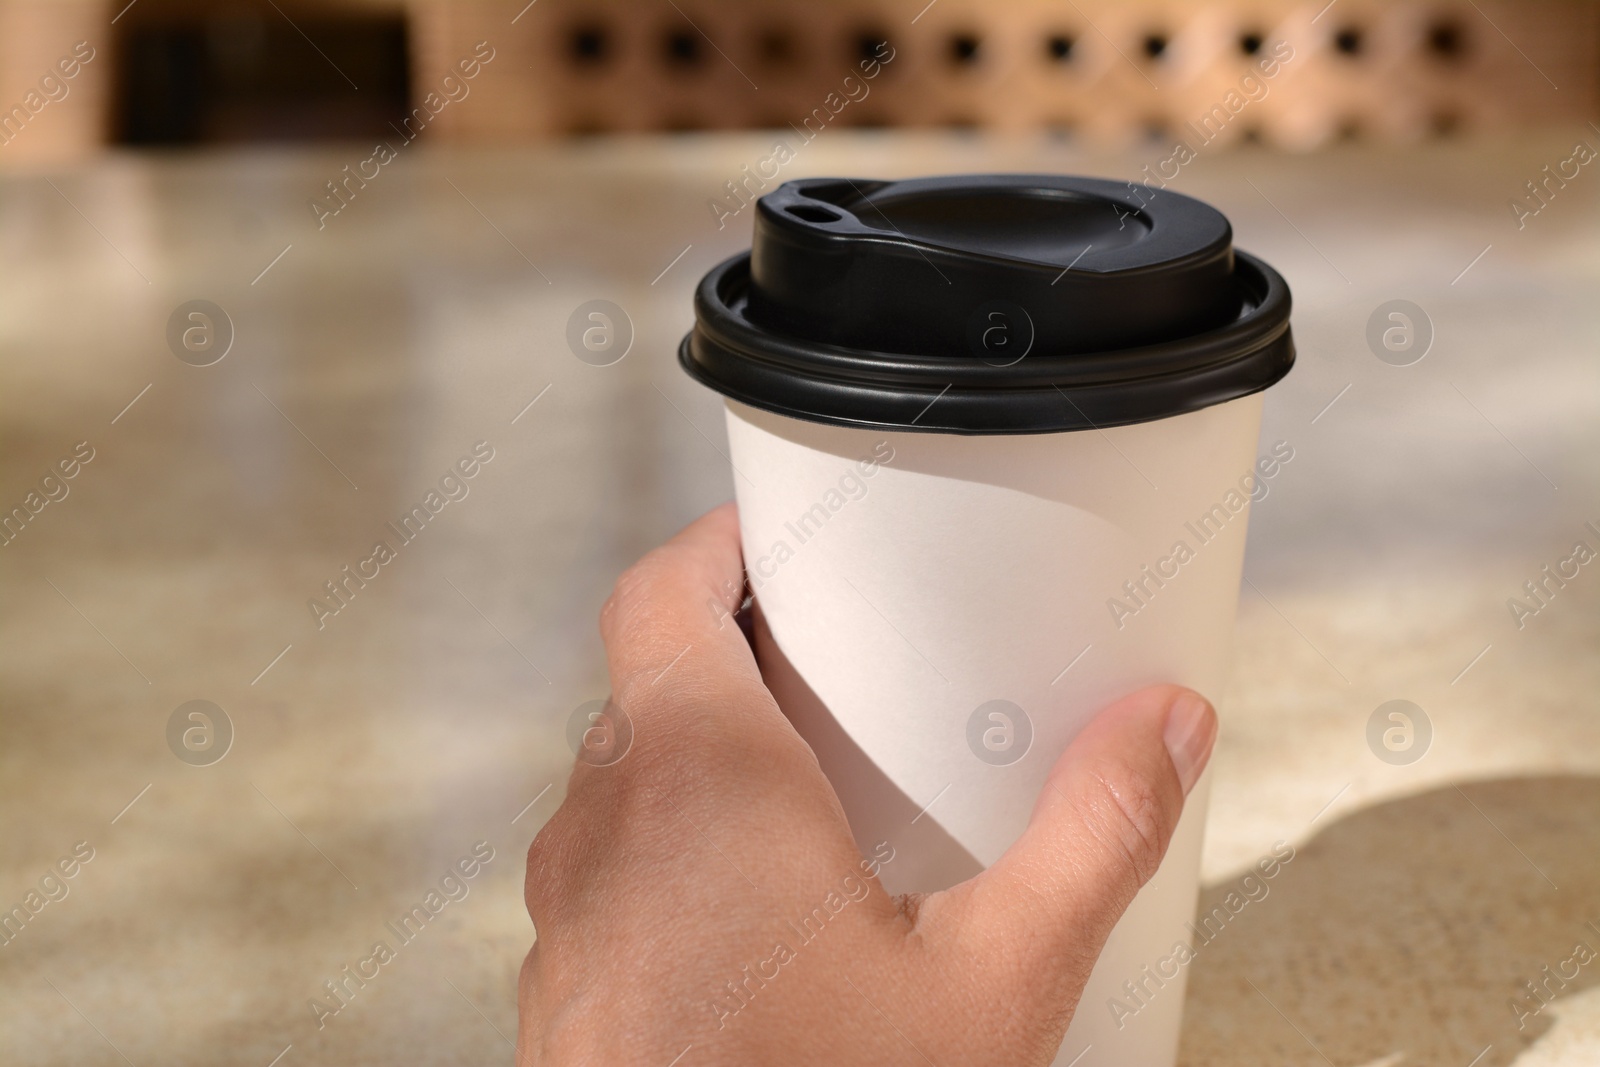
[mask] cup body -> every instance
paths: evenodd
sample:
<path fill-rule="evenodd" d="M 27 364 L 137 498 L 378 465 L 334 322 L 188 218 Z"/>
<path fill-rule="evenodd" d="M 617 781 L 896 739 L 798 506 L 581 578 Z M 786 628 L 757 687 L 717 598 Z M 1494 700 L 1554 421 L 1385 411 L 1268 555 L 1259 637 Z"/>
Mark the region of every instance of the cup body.
<path fill-rule="evenodd" d="M 1127 693 L 1162 681 L 1186 685 L 1222 704 L 1251 498 L 1266 496 L 1283 457 L 1256 456 L 1262 397 L 1257 393 L 1182 415 L 1108 429 L 1043 434 L 975 435 L 889 431 L 801 421 L 728 400 L 727 423 L 746 567 L 757 605 L 757 653 L 765 679 L 833 782 L 864 852 L 886 841 L 895 851 L 879 876 L 890 893 L 940 890 L 979 872 L 1017 840 L 1056 757 L 1097 711 Z M 1174 947 L 1204 950 L 1192 929 L 1210 773 L 1193 790 L 1164 862 L 1114 931 L 1094 970 L 1056 1062 L 1084 1067 L 1171 1067 L 1176 1057 L 1188 957 Z"/>

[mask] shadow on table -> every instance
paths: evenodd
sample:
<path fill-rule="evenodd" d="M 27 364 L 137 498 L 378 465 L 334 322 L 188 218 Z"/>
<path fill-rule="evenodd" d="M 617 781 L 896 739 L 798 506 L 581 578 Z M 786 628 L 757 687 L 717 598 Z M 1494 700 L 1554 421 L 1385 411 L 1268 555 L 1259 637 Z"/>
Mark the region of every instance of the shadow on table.
<path fill-rule="evenodd" d="M 1600 777 L 1513 778 L 1448 787 L 1366 808 L 1329 825 L 1298 850 L 1291 862 L 1200 951 L 1191 966 L 1180 1063 L 1185 1067 L 1403 1064 L 1407 1067 L 1506 1067 L 1553 1026 L 1563 1000 L 1600 982 L 1600 872 Z M 1202 890 L 1199 914 L 1206 915 L 1240 887 L 1238 875 Z M 1533 981 L 1553 1004 L 1544 1007 L 1524 983 Z"/>

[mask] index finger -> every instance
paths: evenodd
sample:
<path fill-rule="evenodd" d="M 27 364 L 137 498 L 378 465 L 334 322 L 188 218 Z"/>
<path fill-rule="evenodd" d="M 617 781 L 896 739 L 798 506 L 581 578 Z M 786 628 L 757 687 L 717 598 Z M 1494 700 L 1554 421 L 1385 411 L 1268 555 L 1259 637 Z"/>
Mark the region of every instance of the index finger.
<path fill-rule="evenodd" d="M 664 545 L 647 554 L 620 577 L 600 616 L 600 629 L 606 648 L 614 702 L 627 714 L 641 743 L 677 747 L 682 742 L 710 744 L 749 736 L 749 731 L 788 727 L 762 681 L 753 653 L 733 616 L 744 598 L 744 582 L 737 511 L 730 501 L 696 520 Z"/>

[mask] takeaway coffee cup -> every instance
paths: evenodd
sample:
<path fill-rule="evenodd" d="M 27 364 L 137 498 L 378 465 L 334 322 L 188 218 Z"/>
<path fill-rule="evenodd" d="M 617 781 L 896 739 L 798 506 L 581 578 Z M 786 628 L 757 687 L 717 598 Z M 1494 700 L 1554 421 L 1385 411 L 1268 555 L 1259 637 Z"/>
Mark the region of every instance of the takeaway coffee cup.
<path fill-rule="evenodd" d="M 879 877 L 891 892 L 944 889 L 992 864 L 1021 833 L 1055 758 L 1094 714 L 1116 698 L 1149 684 L 1173 681 L 1217 698 L 1226 680 L 1249 508 L 1293 454 L 1287 443 L 1257 453 L 1262 391 L 1288 373 L 1294 358 L 1285 281 L 1265 263 L 1234 249 L 1225 216 L 1195 199 L 1127 183 L 1057 176 L 951 176 L 894 182 L 811 179 L 787 183 L 759 201 L 752 250 L 712 269 L 696 292 L 697 324 L 679 351 L 688 373 L 723 394 L 746 568 L 757 608 L 756 651 L 766 681 L 836 787 L 863 853 L 889 855 Z M 1094 971 L 1056 1061 L 1086 1067 L 1171 1067 L 1175 1060 L 1187 965 L 1211 934 L 1193 926 L 1208 776 L 1193 791 L 1164 863 L 1115 929 Z"/>

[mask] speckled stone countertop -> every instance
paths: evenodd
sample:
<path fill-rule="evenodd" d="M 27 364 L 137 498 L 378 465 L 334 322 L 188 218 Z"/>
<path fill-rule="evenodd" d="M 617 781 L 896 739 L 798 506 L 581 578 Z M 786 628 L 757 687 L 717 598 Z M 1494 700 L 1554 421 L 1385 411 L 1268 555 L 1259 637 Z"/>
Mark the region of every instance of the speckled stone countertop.
<path fill-rule="evenodd" d="M 434 1064 L 509 1062 L 516 972 L 533 934 L 520 900 L 522 852 L 563 795 L 568 715 L 605 685 L 593 618 L 618 570 L 730 490 L 718 399 L 686 380 L 672 359 L 698 275 L 748 241 L 748 211 L 719 228 L 707 202 L 771 145 L 754 135 L 585 143 L 557 151 L 414 153 L 386 168 L 320 229 L 305 203 L 362 153 L 340 150 L 109 159 L 77 171 L 0 178 L 0 496 L 10 509 L 85 441 L 94 454 L 0 553 L 1 907 L 51 895 L 0 950 L 0 1061 L 9 1064 Z M 1183 1064 L 1492 1067 L 1600 1063 L 1600 961 L 1572 964 L 1578 942 L 1600 951 L 1600 567 L 1584 566 L 1518 626 L 1506 602 L 1600 534 L 1600 303 L 1600 177 L 1584 170 L 1520 230 L 1507 202 L 1592 130 L 1573 128 L 1501 143 L 1283 157 L 1250 150 L 1202 156 L 1174 184 L 1229 213 L 1240 245 L 1278 265 L 1294 287 L 1300 366 L 1267 396 L 1264 439 L 1291 441 L 1297 455 L 1255 511 L 1205 854 L 1205 908 L 1223 901 L 1246 869 L 1283 840 L 1296 857 L 1192 964 Z M 807 147 L 783 175 L 1059 170 L 1131 177 L 1161 152 L 1091 155 L 1059 143 L 834 131 Z M 316 620 L 306 606 L 484 440 L 493 451 L 468 486 L 334 615 Z M 319 1020 L 307 1003 L 444 880 L 446 904 L 337 1014 Z M 636 330 L 628 357 L 603 369 L 574 359 L 564 338 L 569 313 L 591 298 L 621 304 Z M 214 366 L 180 363 L 166 340 L 174 308 L 203 298 L 225 309 L 234 340 Z M 1399 298 L 1421 307 L 1433 337 L 1421 362 L 1393 367 L 1368 349 L 1368 318 Z M 1368 719 L 1390 699 L 1414 701 L 1432 726 L 1425 757 L 1391 765 L 1368 747 Z M 192 699 L 220 706 L 233 733 L 224 758 L 176 758 Z M 1575 970 L 1545 1005 L 1520 984 Z"/>

